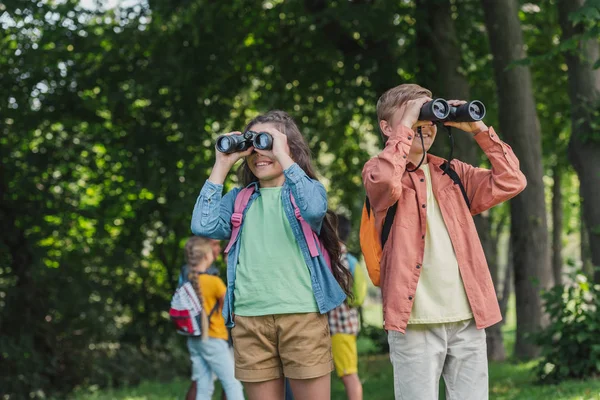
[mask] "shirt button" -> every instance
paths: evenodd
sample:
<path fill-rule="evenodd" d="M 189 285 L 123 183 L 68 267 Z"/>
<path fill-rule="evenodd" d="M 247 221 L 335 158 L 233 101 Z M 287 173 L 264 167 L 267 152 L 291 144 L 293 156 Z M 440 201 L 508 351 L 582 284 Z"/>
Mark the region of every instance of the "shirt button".
<path fill-rule="evenodd" d="M 409 296 L 408 299 L 411 300 L 413 299 L 413 296 Z"/>
<path fill-rule="evenodd" d="M 426 204 L 424 204 L 423 203 L 422 208 L 426 208 Z"/>

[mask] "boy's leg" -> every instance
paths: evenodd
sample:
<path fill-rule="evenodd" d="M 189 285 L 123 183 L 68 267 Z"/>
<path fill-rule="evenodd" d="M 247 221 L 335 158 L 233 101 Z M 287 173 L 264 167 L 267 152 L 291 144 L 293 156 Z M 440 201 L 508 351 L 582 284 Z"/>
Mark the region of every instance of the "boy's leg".
<path fill-rule="evenodd" d="M 388 340 L 390 347 L 390 357 L 394 372 L 394 391 L 396 400 L 410 400 L 414 399 L 425 400 L 437 400 L 439 393 L 439 382 L 446 354 L 447 335 L 443 324 L 424 325 L 417 324 L 408 326 L 405 335 L 397 331 L 388 331 Z"/>
<path fill-rule="evenodd" d="M 202 356 L 202 346 L 204 344 L 200 338 L 188 338 L 187 342 L 192 364 L 192 380 L 196 382 L 196 393 L 195 400 L 210 400 L 214 391 L 213 373 L 208 364 Z"/>
<path fill-rule="evenodd" d="M 362 386 L 357 373 L 358 371 L 357 366 L 358 362 L 356 336 L 351 334 L 336 333 L 332 337 L 332 351 L 336 372 L 343 382 L 346 390 L 347 396 L 349 400 L 362 400 Z"/>
<path fill-rule="evenodd" d="M 242 385 L 234 376 L 234 362 L 229 349 L 227 341 L 222 339 L 210 338 L 203 343 L 202 355 L 212 370 L 217 376 L 220 381 L 225 392 L 229 400 L 244 400 Z"/>
<path fill-rule="evenodd" d="M 446 400 L 477 400 L 488 399 L 488 370 L 486 336 L 485 331 L 476 329 L 475 321 L 472 319 L 467 321 L 462 321 L 451 325 L 455 326 L 453 330 L 449 332 L 448 354 L 443 371 L 443 375 L 446 386 Z"/>
<path fill-rule="evenodd" d="M 359 378 L 358 374 L 354 374 L 346 375 L 341 378 L 344 384 L 348 399 L 349 400 L 363 400 L 363 392 L 362 385 Z"/>

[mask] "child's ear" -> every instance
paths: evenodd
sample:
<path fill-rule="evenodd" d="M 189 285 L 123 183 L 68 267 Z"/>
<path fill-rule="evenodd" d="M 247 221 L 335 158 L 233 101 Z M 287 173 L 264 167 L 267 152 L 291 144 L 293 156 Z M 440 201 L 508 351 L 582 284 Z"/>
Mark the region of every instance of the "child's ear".
<path fill-rule="evenodd" d="M 381 120 L 379 123 L 380 130 L 381 130 L 384 135 L 384 136 L 389 137 L 391 134 L 391 127 L 387 120 Z"/>

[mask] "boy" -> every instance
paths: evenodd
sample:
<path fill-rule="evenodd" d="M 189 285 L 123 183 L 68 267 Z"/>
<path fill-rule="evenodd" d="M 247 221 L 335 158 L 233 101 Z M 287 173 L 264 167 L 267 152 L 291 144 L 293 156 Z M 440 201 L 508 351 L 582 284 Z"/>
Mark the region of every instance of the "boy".
<path fill-rule="evenodd" d="M 380 97 L 377 106 L 379 126 L 386 142 L 384 150 L 365 164 L 362 175 L 367 194 L 375 214 L 376 224 L 381 227 L 388 209 L 397 203 L 395 219 L 381 259 L 381 284 L 383 300 L 384 327 L 388 332 L 391 360 L 394 370 L 394 389 L 396 399 L 437 399 L 440 374 L 445 378 L 447 399 L 488 399 L 488 382 L 485 328 L 501 321 L 501 316 L 493 284 L 472 217 L 519 194 L 526 187 L 526 180 L 519 168 L 519 162 L 509 145 L 502 142 L 493 129 L 482 122 L 447 122 L 443 124 L 471 133 L 492 164 L 491 170 L 474 167 L 458 160 L 452 160 L 451 165 L 460 178 L 470 203 L 470 209 L 458 185 L 442 170 L 444 159 L 427 154 L 420 168 L 411 173 L 423 157 L 423 144 L 426 151 L 430 148 L 437 134 L 437 128 L 431 121 L 418 121 L 420 109 L 432 96 L 429 90 L 413 84 L 405 84 L 390 89 Z M 449 100 L 450 105 L 459 106 L 465 101 Z M 420 126 L 423 142 L 417 133 Z"/>

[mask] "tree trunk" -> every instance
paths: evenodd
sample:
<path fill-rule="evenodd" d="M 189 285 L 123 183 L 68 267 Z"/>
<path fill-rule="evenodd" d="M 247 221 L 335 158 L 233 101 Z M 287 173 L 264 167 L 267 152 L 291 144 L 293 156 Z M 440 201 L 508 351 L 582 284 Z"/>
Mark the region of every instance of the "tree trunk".
<path fill-rule="evenodd" d="M 562 284 L 562 267 L 563 263 L 562 256 L 562 244 L 563 216 L 562 203 L 561 180 L 561 168 L 559 165 L 555 165 L 553 169 L 553 176 L 554 180 L 552 190 L 552 226 L 552 267 L 554 279 L 554 284 L 558 285 Z"/>
<path fill-rule="evenodd" d="M 417 48 L 431 48 L 431 52 L 419 52 L 419 83 L 430 89 L 436 97 L 442 97 L 448 99 L 470 99 L 470 88 L 467 79 L 460 71 L 462 57 L 449 0 L 416 0 L 417 30 Z M 484 213 L 474 217 L 475 222 L 496 288 L 498 288 L 498 275 L 496 257 L 497 252 L 496 243 L 491 240 L 489 213 Z M 454 157 L 472 165 L 478 166 L 480 160 L 478 147 L 471 134 L 454 129 L 452 133 L 455 140 Z M 487 329 L 488 349 L 488 358 L 497 361 L 505 359 L 505 352 L 500 323 Z M 446 140 L 446 136 L 442 129 L 436 142 Z M 444 147 L 438 145 L 434 151 L 438 151 Z M 446 153 L 438 155 L 446 157 Z"/>
<path fill-rule="evenodd" d="M 591 259 L 591 253 L 590 246 L 589 237 L 586 224 L 583 215 L 580 215 L 580 247 L 582 267 L 582 271 L 588 276 L 592 277 L 594 273 L 593 265 Z M 580 199 L 581 197 L 581 187 L 580 189 Z"/>
<path fill-rule="evenodd" d="M 571 102 L 572 133 L 569 145 L 569 158 L 579 177 L 580 182 L 582 202 L 582 217 L 585 221 L 590 247 L 593 266 L 600 266 L 600 206 L 600 144 L 598 137 L 598 132 L 593 132 L 593 111 L 597 109 L 600 98 L 600 69 L 593 70 L 593 63 L 600 57 L 600 51 L 597 39 L 591 39 L 579 43 L 577 51 L 564 53 L 568 69 L 569 94 Z M 559 18 L 564 42 L 585 31 L 582 23 L 576 26 L 568 19 L 570 13 L 577 10 L 584 4 L 585 0 L 558 0 Z M 600 271 L 596 270 L 594 276 L 594 281 L 600 283 Z"/>
<path fill-rule="evenodd" d="M 517 334 L 515 352 L 516 357 L 527 359 L 538 355 L 538 348 L 525 338 L 528 334 L 539 330 L 544 322 L 540 290 L 550 287 L 552 279 L 545 207 L 540 129 L 533 96 L 531 75 L 528 67 L 520 66 L 508 68 L 511 63 L 526 57 L 520 22 L 518 16 L 518 2 L 514 0 L 482 0 L 486 26 L 493 58 L 493 64 L 499 101 L 499 118 L 501 133 L 511 145 L 519 159 L 521 168 L 528 181 L 528 186 L 522 193 L 511 201 L 511 239 L 513 246 L 513 258 L 515 282 L 517 325 Z"/>

